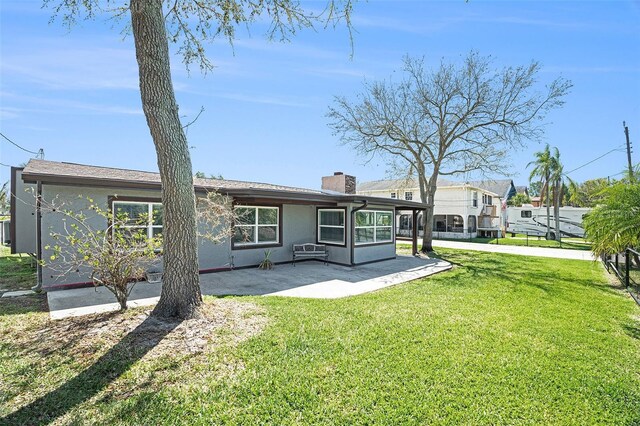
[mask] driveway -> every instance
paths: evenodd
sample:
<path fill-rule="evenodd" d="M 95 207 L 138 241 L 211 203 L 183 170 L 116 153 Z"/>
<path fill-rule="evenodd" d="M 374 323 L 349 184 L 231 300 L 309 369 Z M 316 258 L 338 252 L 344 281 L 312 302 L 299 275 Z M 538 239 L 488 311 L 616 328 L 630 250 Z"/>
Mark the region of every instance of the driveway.
<path fill-rule="evenodd" d="M 483 251 L 488 252 L 512 254 L 539 257 L 545 257 L 567 259 L 595 261 L 591 252 L 587 250 L 577 250 L 539 247 L 515 246 L 507 245 L 474 243 L 458 241 L 440 240 L 433 240 L 433 246 L 437 247 L 467 250 Z"/>
<path fill-rule="evenodd" d="M 331 299 L 357 295 L 431 275 L 451 268 L 451 264 L 443 260 L 409 256 L 399 256 L 395 259 L 352 267 L 342 266 L 313 261 L 298 262 L 295 267 L 291 264 L 276 265 L 273 270 L 265 271 L 256 268 L 244 269 L 200 275 L 201 290 L 204 295 L 224 296 L 229 295 L 249 295 L 278 296 Z M 119 306 L 115 301 L 115 297 L 104 287 L 53 291 L 47 293 L 51 319 L 55 319 L 117 310 Z M 152 284 L 140 281 L 134 288 L 127 304 L 131 307 L 154 305 L 159 299 L 161 284 Z"/>

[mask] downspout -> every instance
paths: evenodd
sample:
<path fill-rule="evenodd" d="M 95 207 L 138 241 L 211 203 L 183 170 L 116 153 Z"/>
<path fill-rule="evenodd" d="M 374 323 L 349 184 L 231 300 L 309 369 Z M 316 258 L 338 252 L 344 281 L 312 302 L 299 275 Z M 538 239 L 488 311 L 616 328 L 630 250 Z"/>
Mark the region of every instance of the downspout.
<path fill-rule="evenodd" d="M 350 256 L 350 260 L 351 266 L 355 266 L 354 258 L 355 238 L 355 213 L 367 207 L 368 205 L 368 201 L 364 200 L 363 205 L 351 210 L 351 233 Z"/>
<path fill-rule="evenodd" d="M 42 292 L 42 267 L 41 263 L 42 259 L 42 241 L 41 222 L 42 216 L 41 211 L 42 189 L 42 182 L 38 180 L 37 184 L 36 203 L 36 248 L 37 282 L 35 286 L 30 289 L 36 292 Z"/>

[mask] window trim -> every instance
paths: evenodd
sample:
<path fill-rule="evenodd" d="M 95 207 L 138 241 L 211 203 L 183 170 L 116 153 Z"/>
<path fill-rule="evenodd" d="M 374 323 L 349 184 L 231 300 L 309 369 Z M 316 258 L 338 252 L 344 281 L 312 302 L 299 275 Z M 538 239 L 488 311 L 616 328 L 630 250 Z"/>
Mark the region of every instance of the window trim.
<path fill-rule="evenodd" d="M 407 201 L 413 201 L 413 191 L 405 191 L 404 194 L 404 200 Z M 406 197 L 410 196 L 409 197 L 409 198 Z"/>
<path fill-rule="evenodd" d="M 390 198 L 393 199 L 397 199 L 397 192 L 391 192 L 390 194 Z"/>
<path fill-rule="evenodd" d="M 369 209 L 365 209 L 363 210 L 359 210 L 354 214 L 353 221 L 353 245 L 356 247 L 363 247 L 381 245 L 395 244 L 395 210 Z M 391 228 L 391 240 L 377 241 L 377 231 L 378 227 L 377 222 L 377 213 L 391 213 L 391 226 L 380 226 L 380 228 Z M 357 242 L 356 237 L 356 230 L 359 228 L 373 228 L 374 242 Z M 357 226 L 356 215 L 361 212 L 364 213 L 374 213 L 374 222 L 373 226 Z"/>
<path fill-rule="evenodd" d="M 348 231 L 347 222 L 347 207 L 316 207 L 316 243 L 330 246 L 343 247 L 347 247 L 347 229 Z M 343 242 L 341 243 L 320 241 L 320 211 L 324 211 L 342 211 L 344 215 L 344 227 Z M 331 227 L 333 226 L 327 225 L 322 225 L 325 226 Z M 340 228 L 336 226 L 332 227 Z"/>
<path fill-rule="evenodd" d="M 244 204 L 234 203 L 232 208 L 276 208 L 278 209 L 277 242 L 271 242 L 259 243 L 255 242 L 249 243 L 236 243 L 233 238 L 233 236 L 230 237 L 231 246 L 231 250 L 265 249 L 263 248 L 282 247 L 283 245 L 283 234 L 282 230 L 283 222 L 283 204 Z M 258 213 L 256 209 L 256 222 L 258 219 Z M 245 225 L 248 226 L 258 226 L 257 223 L 253 225 Z M 256 239 L 257 237 L 257 229 L 256 230 Z M 235 227 L 235 222 L 232 227 Z"/>
<path fill-rule="evenodd" d="M 108 203 L 109 211 L 115 215 L 115 211 L 114 207 L 116 203 L 144 204 L 148 204 L 148 212 L 150 221 L 147 225 L 147 238 L 153 238 L 153 229 L 159 228 L 164 229 L 164 220 L 162 225 L 153 225 L 151 220 L 152 218 L 152 213 L 153 205 L 158 205 L 162 206 L 161 198 L 136 197 L 134 196 L 108 196 L 107 203 Z M 143 228 L 140 226 L 131 226 L 131 228 Z M 108 226 L 113 225 L 110 222 Z M 111 232 L 115 232 L 114 228 Z"/>

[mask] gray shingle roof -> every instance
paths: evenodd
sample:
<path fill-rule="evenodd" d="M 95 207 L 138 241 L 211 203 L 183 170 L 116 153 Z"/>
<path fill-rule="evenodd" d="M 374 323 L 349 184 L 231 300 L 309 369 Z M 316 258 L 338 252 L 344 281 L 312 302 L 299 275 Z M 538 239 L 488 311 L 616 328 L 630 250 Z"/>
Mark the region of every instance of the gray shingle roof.
<path fill-rule="evenodd" d="M 410 189 L 415 189 L 419 187 L 418 182 L 416 178 L 408 178 L 406 179 L 394 179 L 359 182 L 357 186 L 357 191 L 367 192 L 370 191 L 388 191 Z M 438 179 L 437 184 L 438 187 L 455 186 L 462 184 L 443 179 Z"/>
<path fill-rule="evenodd" d="M 23 175 L 29 179 L 38 178 L 44 181 L 67 180 L 80 182 L 86 180 L 94 183 L 99 182 L 106 184 L 123 184 L 132 183 L 139 184 L 160 185 L 160 173 L 79 164 L 35 159 L 31 159 L 23 170 Z M 194 178 L 194 186 L 205 189 L 224 191 L 227 190 L 256 189 L 315 194 L 323 194 L 323 192 L 309 189 L 245 181 L 212 179 Z"/>
<path fill-rule="evenodd" d="M 512 183 L 512 179 L 502 179 L 498 180 L 490 179 L 489 180 L 475 181 L 467 182 L 471 185 L 497 194 L 501 197 L 503 197 L 507 194 L 511 187 Z"/>
<path fill-rule="evenodd" d="M 32 159 L 25 167 L 22 172 L 22 177 L 26 182 L 61 183 L 71 185 L 79 185 L 116 188 L 141 188 L 160 189 L 161 183 L 159 173 L 79 164 Z M 419 202 L 378 197 L 339 193 L 263 183 L 221 179 L 208 179 L 194 178 L 194 185 L 196 190 L 215 191 L 241 197 L 262 197 L 280 199 L 286 199 L 311 202 L 342 202 L 361 203 L 365 200 L 372 204 L 386 205 L 411 209 L 423 207 Z"/>

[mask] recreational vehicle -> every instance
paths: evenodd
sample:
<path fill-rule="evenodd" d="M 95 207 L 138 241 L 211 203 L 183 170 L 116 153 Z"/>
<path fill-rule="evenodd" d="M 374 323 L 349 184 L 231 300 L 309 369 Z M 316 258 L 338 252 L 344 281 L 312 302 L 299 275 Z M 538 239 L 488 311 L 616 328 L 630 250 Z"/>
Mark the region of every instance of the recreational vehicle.
<path fill-rule="evenodd" d="M 536 207 L 526 204 L 520 207 L 507 207 L 507 222 L 506 231 L 509 233 L 518 233 L 539 236 L 545 236 L 547 231 L 547 210 L 546 206 Z M 583 217 L 592 210 L 589 208 L 561 207 L 559 217 L 559 226 L 556 225 L 552 207 L 550 210 L 550 238 L 553 239 L 558 231 L 562 237 L 584 237 Z"/>

